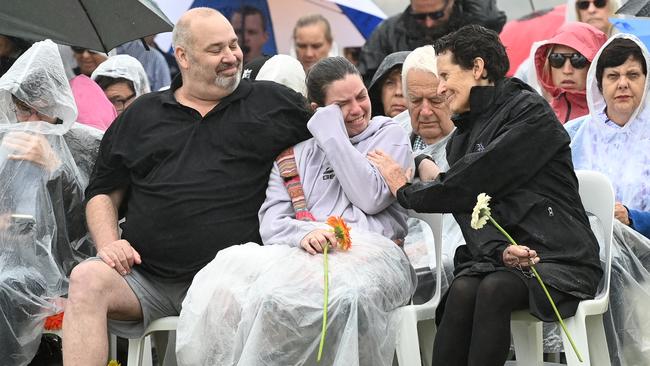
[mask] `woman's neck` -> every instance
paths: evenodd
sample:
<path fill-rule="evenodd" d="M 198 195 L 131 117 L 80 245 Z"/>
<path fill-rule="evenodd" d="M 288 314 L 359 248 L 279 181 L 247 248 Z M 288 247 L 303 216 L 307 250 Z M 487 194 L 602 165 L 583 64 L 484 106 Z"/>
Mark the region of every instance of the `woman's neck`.
<path fill-rule="evenodd" d="M 607 118 L 621 127 L 622 127 L 630 120 L 632 113 L 617 113 L 613 111 L 606 109 L 605 112 Z"/>

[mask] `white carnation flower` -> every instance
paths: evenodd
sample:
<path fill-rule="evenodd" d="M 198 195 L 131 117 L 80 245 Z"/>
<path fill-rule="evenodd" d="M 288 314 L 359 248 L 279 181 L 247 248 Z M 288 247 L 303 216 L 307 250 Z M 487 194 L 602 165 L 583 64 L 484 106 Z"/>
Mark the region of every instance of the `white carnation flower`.
<path fill-rule="evenodd" d="M 488 222 L 491 212 L 489 204 L 491 197 L 484 193 L 480 193 L 477 197 L 477 202 L 472 212 L 471 225 L 472 229 L 480 229 Z"/>

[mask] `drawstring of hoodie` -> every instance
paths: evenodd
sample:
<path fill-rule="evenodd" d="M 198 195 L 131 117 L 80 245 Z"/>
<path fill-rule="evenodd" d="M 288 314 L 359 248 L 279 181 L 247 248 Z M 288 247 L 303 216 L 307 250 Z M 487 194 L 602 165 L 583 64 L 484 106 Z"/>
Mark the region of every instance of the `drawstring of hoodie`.
<path fill-rule="evenodd" d="M 563 96 L 565 101 L 566 101 L 567 106 L 567 110 L 564 121 L 561 123 L 564 124 L 569 121 L 569 118 L 571 114 L 571 104 L 567 97 L 566 92 L 563 92 L 562 95 Z"/>

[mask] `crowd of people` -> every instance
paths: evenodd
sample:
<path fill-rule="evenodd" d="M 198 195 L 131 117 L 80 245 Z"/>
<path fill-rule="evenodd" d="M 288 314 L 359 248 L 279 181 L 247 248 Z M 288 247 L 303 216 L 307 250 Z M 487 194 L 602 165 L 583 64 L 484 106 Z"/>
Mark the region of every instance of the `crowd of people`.
<path fill-rule="evenodd" d="M 650 52 L 636 36 L 617 32 L 607 18 L 620 6 L 617 0 L 580 0 L 563 3 L 564 24 L 517 46 L 496 0 L 412 0 L 404 11 L 383 21 L 368 38 L 356 60 L 341 56 L 327 17 L 307 13 L 295 23 L 290 55 L 268 55 L 263 47 L 271 39 L 265 14 L 248 4 L 228 13 L 198 6 L 181 15 L 172 32 L 173 57 L 158 48 L 152 36 L 126 43 L 108 53 L 0 35 L 0 352 L 7 365 L 36 365 L 44 343 L 43 325 L 47 317 L 64 312 L 61 362 L 67 366 L 107 364 L 109 334 L 137 339 L 154 319 L 179 315 L 178 331 L 170 336 L 164 365 L 258 365 L 317 364 L 322 326 L 328 330 L 322 362 L 329 365 L 392 365 L 398 328 L 394 310 L 427 293 L 415 268 L 435 266 L 434 257 L 419 250 L 433 243 L 426 224 L 408 217 L 407 209 L 442 214 L 443 262 L 443 297 L 437 309 L 433 365 L 502 365 L 511 356 L 510 313 L 525 309 L 542 321 L 555 322 L 555 314 L 529 268 L 535 265 L 563 317 L 573 316 L 581 300 L 595 297 L 603 278 L 598 222 L 582 206 L 575 169 L 600 171 L 611 180 L 616 196 L 610 307 L 604 319 L 612 365 L 635 365 L 650 362 L 650 320 L 643 308 L 650 299 L 650 161 L 648 100 Z M 514 247 L 494 226 L 472 229 L 472 213 L 479 192 L 492 196 L 491 213 L 521 246 Z M 348 252 L 336 251 L 339 239 L 325 222 L 334 215 L 350 227 L 352 247 Z M 323 326 L 324 249 L 329 248 L 329 321 Z M 545 352 L 562 352 L 557 329 L 545 329 Z M 525 56 L 513 63 L 512 47 Z"/>

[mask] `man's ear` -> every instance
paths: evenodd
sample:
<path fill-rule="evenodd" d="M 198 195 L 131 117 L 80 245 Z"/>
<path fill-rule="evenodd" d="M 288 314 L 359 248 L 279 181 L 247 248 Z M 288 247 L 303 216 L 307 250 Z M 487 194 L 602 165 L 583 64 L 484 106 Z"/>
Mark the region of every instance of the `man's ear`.
<path fill-rule="evenodd" d="M 475 80 L 487 79 L 487 71 L 485 68 L 485 64 L 484 60 L 480 57 L 476 57 L 473 62 L 474 63 L 472 71 L 474 76 Z"/>
<path fill-rule="evenodd" d="M 311 102 L 310 105 L 310 106 L 312 110 L 312 111 L 316 111 L 316 110 L 319 106 L 315 102 Z"/>
<path fill-rule="evenodd" d="M 174 54 L 177 62 L 181 69 L 187 69 L 189 66 L 189 62 L 187 53 L 183 47 L 177 46 L 174 50 Z"/>

